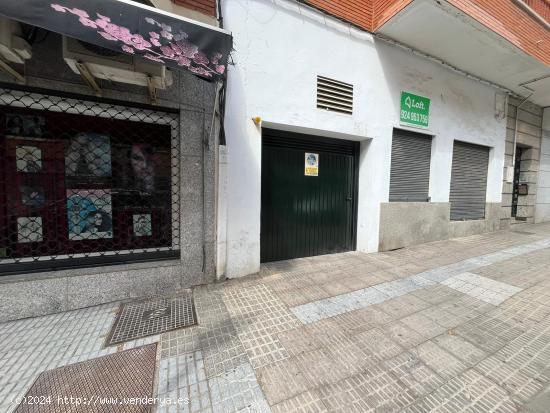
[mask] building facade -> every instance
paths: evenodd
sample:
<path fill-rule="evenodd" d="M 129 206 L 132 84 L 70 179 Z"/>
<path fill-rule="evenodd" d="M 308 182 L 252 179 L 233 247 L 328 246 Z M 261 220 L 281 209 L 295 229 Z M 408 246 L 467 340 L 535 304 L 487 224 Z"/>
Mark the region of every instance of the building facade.
<path fill-rule="evenodd" d="M 227 153 L 220 171 L 218 230 L 218 272 L 233 278 L 259 271 L 261 262 L 354 250 L 369 252 L 390 250 L 415 244 L 507 228 L 511 221 L 544 220 L 543 192 L 536 189 L 544 185 L 542 146 L 543 106 L 549 105 L 548 31 L 522 6 L 497 6 L 488 2 L 446 1 L 389 1 L 339 2 L 337 6 L 321 1 L 301 2 L 282 1 L 222 2 L 225 25 L 234 34 L 234 65 L 229 68 L 226 117 Z M 543 51 L 521 46 L 522 35 L 538 42 Z M 519 33 L 509 19 L 522 18 L 528 33 Z"/>
<path fill-rule="evenodd" d="M 0 153 L 2 170 L 0 187 L 0 321 L 80 308 L 117 300 L 171 294 L 180 289 L 216 281 L 216 178 L 219 122 L 218 93 L 222 83 L 191 71 L 195 67 L 208 67 L 221 72 L 222 59 L 205 52 L 208 36 L 231 36 L 218 27 L 216 9 L 194 10 L 185 2 L 169 5 L 168 11 L 131 2 L 124 3 L 107 0 L 104 6 L 121 7 L 127 23 L 136 20 L 149 24 L 151 33 L 127 38 L 123 26 L 116 26 L 116 18 L 97 14 L 100 10 L 85 10 L 58 5 L 53 10 L 52 19 L 63 19 L 63 25 L 42 21 L 32 25 L 21 15 L 21 21 L 9 18 L 9 8 L 2 6 L 2 29 L 12 28 L 9 35 L 23 46 L 12 45 L 20 57 L 22 49 L 27 53 L 22 63 L 4 60 L 0 88 Z M 145 48 L 154 54 L 154 45 L 163 51 L 156 60 L 136 56 Z M 168 68 L 161 58 L 179 58 L 186 65 Z M 73 28 L 91 39 L 87 41 L 64 34 Z M 114 50 L 92 42 L 113 41 Z M 30 1 L 27 8 L 45 7 L 43 2 Z M 42 14 L 52 13 L 49 3 Z M 5 45 L 7 34 L 3 32 L 1 41 Z"/>
<path fill-rule="evenodd" d="M 203 0 L 94 0 L 94 9 L 85 10 L 71 0 L 45 6 L 41 0 L 20 0 L 17 7 L 6 1 L 0 8 L 0 199 L 0 321 L 73 309 L 119 300 L 170 294 L 180 289 L 259 272 L 260 263 L 346 251 L 386 251 L 421 243 L 504 229 L 517 222 L 543 222 L 550 219 L 550 42 L 547 3 L 536 1 L 493 2 L 488 0 L 358 0 L 326 1 L 262 0 L 251 2 Z"/>

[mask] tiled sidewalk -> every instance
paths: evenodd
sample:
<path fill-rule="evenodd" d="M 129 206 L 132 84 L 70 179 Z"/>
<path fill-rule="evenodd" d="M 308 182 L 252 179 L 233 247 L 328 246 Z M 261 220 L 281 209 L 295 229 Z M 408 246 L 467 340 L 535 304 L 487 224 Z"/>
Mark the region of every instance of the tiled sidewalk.
<path fill-rule="evenodd" d="M 152 342 L 158 342 L 157 395 L 166 402 L 180 398 L 188 403 L 157 405 L 157 412 L 230 412 L 234 411 L 269 412 L 460 412 L 550 412 L 550 225 L 524 225 L 513 230 L 427 244 L 385 253 L 372 254 L 348 253 L 268 264 L 263 267 L 262 275 L 194 289 L 198 325 L 109 348 L 102 347 L 118 309 L 118 303 L 59 314 L 0 324 L 0 411 L 11 411 L 10 399 L 22 395 L 41 371 Z"/>

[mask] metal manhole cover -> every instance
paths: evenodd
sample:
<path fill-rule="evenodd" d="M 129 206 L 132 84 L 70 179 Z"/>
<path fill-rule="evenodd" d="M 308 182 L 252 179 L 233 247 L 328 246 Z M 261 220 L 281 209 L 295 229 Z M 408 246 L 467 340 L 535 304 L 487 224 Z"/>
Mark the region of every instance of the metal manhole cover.
<path fill-rule="evenodd" d="M 168 331 L 196 324 L 196 318 L 193 300 L 191 291 L 187 291 L 172 298 L 165 298 L 122 304 L 107 341 L 106 345 L 108 346 L 143 337 L 162 333 Z"/>
<path fill-rule="evenodd" d="M 153 388 L 156 358 L 156 344 L 152 344 L 46 371 L 40 374 L 22 400 L 33 401 L 43 401 L 39 404 L 22 403 L 18 406 L 14 413 L 50 413 L 71 412 L 140 413 L 150 412 L 152 407 Z"/>

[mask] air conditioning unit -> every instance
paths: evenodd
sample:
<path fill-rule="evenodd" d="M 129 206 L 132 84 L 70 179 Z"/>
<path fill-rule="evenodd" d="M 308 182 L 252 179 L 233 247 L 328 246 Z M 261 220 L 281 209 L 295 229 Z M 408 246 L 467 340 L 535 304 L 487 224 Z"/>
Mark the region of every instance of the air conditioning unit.
<path fill-rule="evenodd" d="M 143 86 L 152 86 L 157 89 L 164 89 L 172 84 L 172 77 L 171 72 L 166 69 L 166 67 L 158 63 L 150 62 L 143 58 L 126 54 L 122 52 L 117 52 L 87 43 L 79 41 L 73 38 L 63 37 L 63 58 L 72 70 L 77 74 L 81 74 L 77 64 L 84 64 L 89 72 L 96 78 Z"/>
<path fill-rule="evenodd" d="M 0 17 L 0 54 L 3 59 L 13 63 L 22 64 L 32 57 L 31 47 L 21 36 L 21 28 L 19 23 L 4 17 Z"/>

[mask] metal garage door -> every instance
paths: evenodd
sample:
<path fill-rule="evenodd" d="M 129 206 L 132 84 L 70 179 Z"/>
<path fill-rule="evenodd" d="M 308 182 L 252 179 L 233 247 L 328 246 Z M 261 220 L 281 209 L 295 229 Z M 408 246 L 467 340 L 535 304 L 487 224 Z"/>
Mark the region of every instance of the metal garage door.
<path fill-rule="evenodd" d="M 262 157 L 261 228 L 261 261 L 264 262 L 355 250 L 357 187 L 357 160 L 359 143 L 355 142 L 316 137 L 263 129 Z M 318 154 L 318 176 L 307 176 L 305 172 L 305 162 L 306 154 Z"/>
<path fill-rule="evenodd" d="M 389 202 L 428 202 L 429 192 L 430 162 L 431 158 L 431 149 L 432 141 L 431 136 L 416 133 L 398 129 L 394 129 L 392 141 L 391 167 L 390 180 L 390 191 Z"/>
<path fill-rule="evenodd" d="M 451 220 L 463 220 L 482 219 L 485 217 L 486 195 L 488 163 L 489 159 L 489 148 L 482 146 L 456 141 L 455 140 L 453 151 L 452 171 L 450 195 L 451 211 Z"/>

